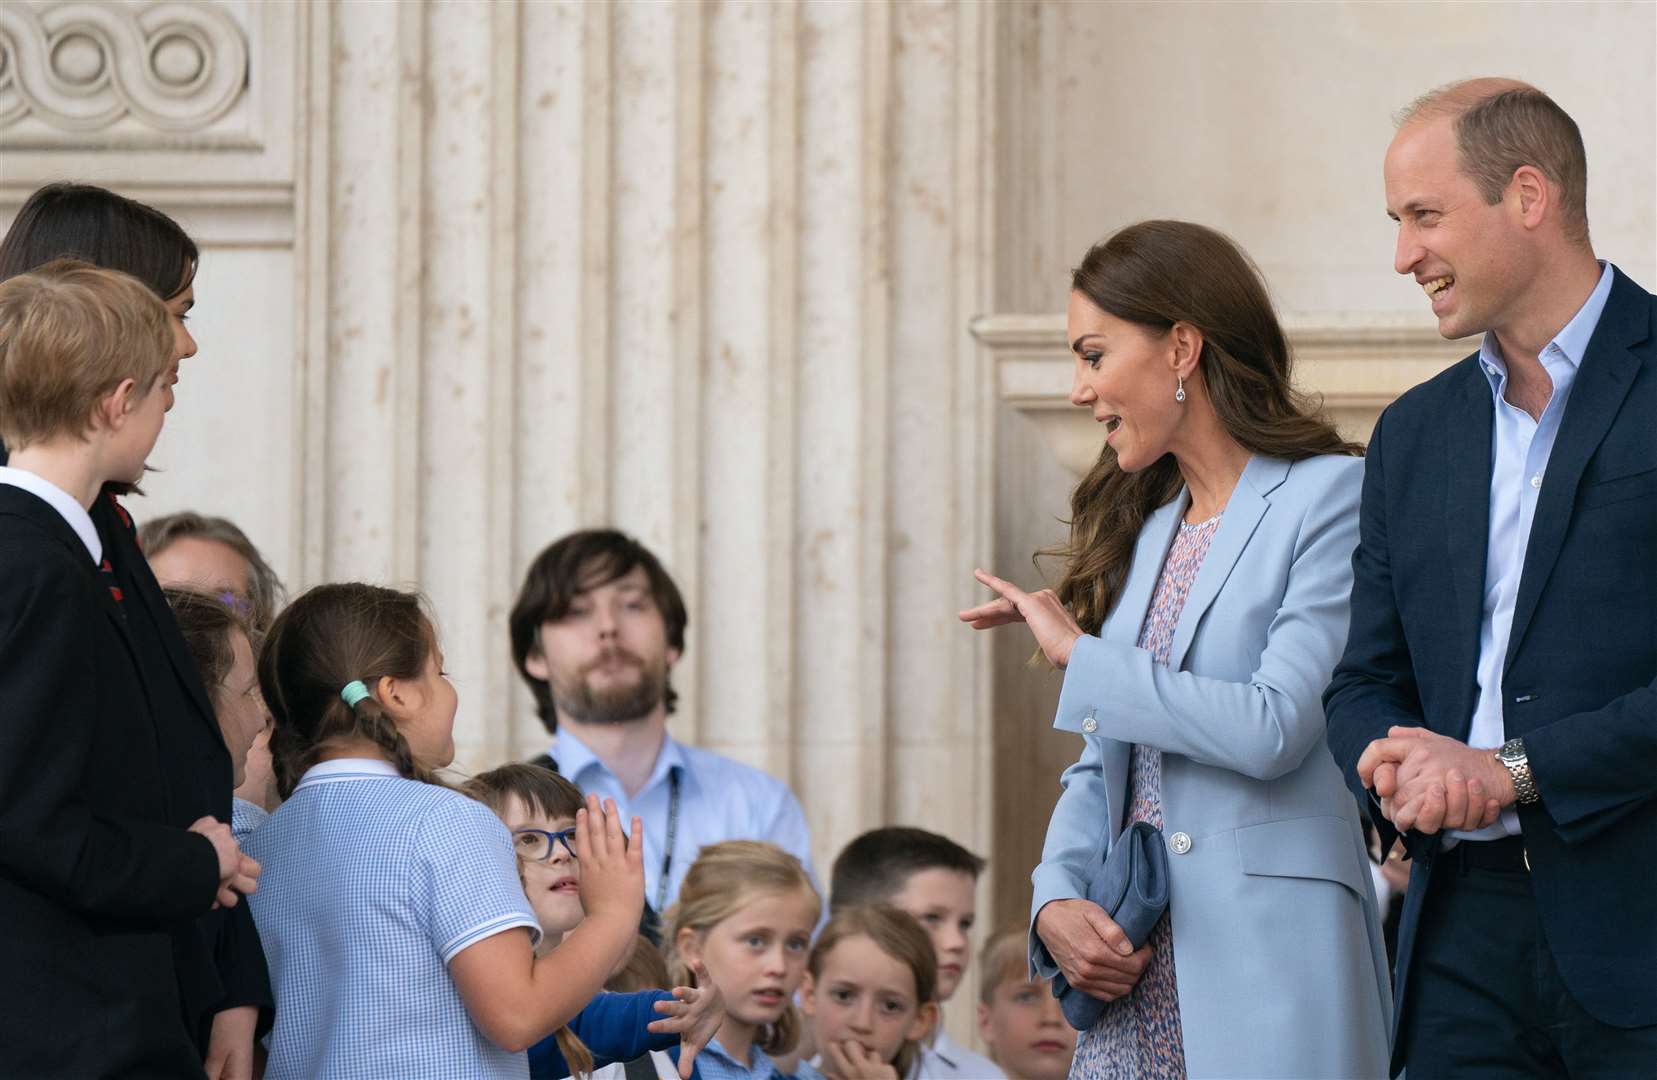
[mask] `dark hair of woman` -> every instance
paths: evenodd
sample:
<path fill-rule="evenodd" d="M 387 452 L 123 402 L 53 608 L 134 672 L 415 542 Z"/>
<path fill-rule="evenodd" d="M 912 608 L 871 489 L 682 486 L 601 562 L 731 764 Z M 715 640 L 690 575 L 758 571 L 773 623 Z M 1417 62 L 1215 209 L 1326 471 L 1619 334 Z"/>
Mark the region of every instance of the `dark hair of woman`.
<path fill-rule="evenodd" d="M 418 679 L 436 645 L 435 632 L 419 595 L 358 583 L 320 585 L 304 593 L 276 617 L 264 639 L 258 657 L 258 684 L 274 720 L 270 751 L 281 796 L 289 798 L 301 777 L 331 742 L 362 739 L 376 744 L 404 777 L 434 783 L 433 775 L 414 760 L 412 750 L 391 716 L 372 694 L 353 707 L 342 700 L 341 690 L 358 680 L 371 689 L 379 678 Z"/>
<path fill-rule="evenodd" d="M 1128 226 L 1090 249 L 1073 273 L 1072 288 L 1101 311 L 1161 334 L 1182 322 L 1201 332 L 1203 344 L 1198 363 L 1210 401 L 1225 431 L 1243 448 L 1255 454 L 1292 461 L 1323 454 L 1362 455 L 1363 446 L 1344 439 L 1321 411 L 1321 402 L 1292 387 L 1290 349 L 1259 270 L 1231 239 L 1212 229 L 1185 221 L 1151 220 Z M 1037 554 L 1062 560 L 1065 572 L 1055 590 L 1085 633 L 1098 633 L 1123 588 L 1138 536 L 1149 514 L 1178 496 L 1184 479 L 1171 453 L 1134 474 L 1122 471 L 1108 442 L 1092 468 L 1072 493 L 1068 542 Z"/>
<path fill-rule="evenodd" d="M 52 183 L 34 192 L 19 210 L 0 244 L 0 280 L 11 277 L 63 256 L 74 256 L 104 268 L 124 272 L 143 282 L 163 300 L 171 299 L 191 284 L 199 261 L 198 247 L 172 218 L 149 206 L 96 186 L 72 183 Z"/>

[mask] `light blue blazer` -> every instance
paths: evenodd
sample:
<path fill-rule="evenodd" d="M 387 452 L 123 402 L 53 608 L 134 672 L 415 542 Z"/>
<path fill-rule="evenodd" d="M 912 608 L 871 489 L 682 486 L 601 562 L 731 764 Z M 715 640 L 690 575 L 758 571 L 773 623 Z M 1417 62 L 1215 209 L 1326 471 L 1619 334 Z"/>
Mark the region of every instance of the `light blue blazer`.
<path fill-rule="evenodd" d="M 1386 1077 L 1391 1007 L 1389 971 L 1357 808 L 1326 745 L 1321 697 L 1346 638 L 1363 462 L 1353 457 L 1325 456 L 1294 462 L 1252 457 L 1231 496 L 1175 629 L 1168 666 L 1158 665 L 1136 644 L 1169 548 L 1189 502 L 1188 492 L 1151 514 L 1141 532 L 1123 592 L 1098 636 L 1082 636 L 1070 657 L 1054 727 L 1083 735 L 1080 760 L 1066 771 L 1034 880 L 1030 958 L 1045 977 L 1057 971 L 1033 930 L 1035 915 L 1050 901 L 1085 896 L 1087 869 L 1123 827 L 1132 744 L 1161 748 L 1165 835 L 1169 848 L 1172 935 L 1186 1062 L 1193 1078 Z"/>

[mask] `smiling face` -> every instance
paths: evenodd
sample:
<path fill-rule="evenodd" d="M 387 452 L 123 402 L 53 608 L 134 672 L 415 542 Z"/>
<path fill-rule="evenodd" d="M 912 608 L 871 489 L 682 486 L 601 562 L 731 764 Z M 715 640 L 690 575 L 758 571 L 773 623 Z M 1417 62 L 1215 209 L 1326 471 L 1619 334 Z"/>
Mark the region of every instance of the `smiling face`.
<path fill-rule="evenodd" d="M 993 1057 L 1008 1075 L 1027 1080 L 1063 1080 L 1069 1073 L 1077 1041 L 1077 1032 L 1069 1026 L 1047 980 L 1027 981 L 1020 975 L 1004 979 L 995 987 L 989 1004 L 979 1006 L 980 1032 Z"/>
<path fill-rule="evenodd" d="M 884 951 L 866 934 L 854 934 L 839 941 L 821 958 L 820 973 L 815 979 L 808 972 L 801 992 L 801 1010 L 810 1018 L 819 1049 L 835 1042 L 855 1041 L 882 1062 L 894 1061 L 905 1043 L 921 1039 L 930 1029 L 938 1011 L 935 1002 L 918 1003 L 914 973 L 909 966 Z"/>
<path fill-rule="evenodd" d="M 724 1000 L 727 1025 L 738 1024 L 749 1041 L 758 1029 L 776 1023 L 788 1008 L 804 976 L 813 930 L 820 914 L 817 898 L 802 888 L 786 892 L 754 893 L 735 914 L 701 932 L 686 928 L 679 933 L 678 949 L 688 959 L 701 959 Z M 726 1045 L 737 1040 L 721 1038 Z"/>
<path fill-rule="evenodd" d="M 1163 332 L 1119 318 L 1099 309 L 1082 292 L 1072 291 L 1068 308 L 1067 335 L 1077 360 L 1070 403 L 1090 410 L 1096 421 L 1105 424 L 1107 441 L 1115 451 L 1120 469 L 1132 473 L 1149 466 L 1171 450 L 1178 431 L 1196 397 L 1194 364 L 1183 357 L 1180 339 L 1173 330 Z M 1186 378 L 1187 402 L 1176 401 L 1179 374 Z"/>
<path fill-rule="evenodd" d="M 543 943 L 555 944 L 583 920 L 584 914 L 579 895 L 580 866 L 561 842 L 551 844 L 551 855 L 547 860 L 520 859 L 525 891 L 543 931 Z M 574 816 L 550 818 L 535 811 L 515 795 L 507 795 L 501 804 L 500 817 L 509 830 L 539 829 L 557 833 L 574 827 Z"/>
<path fill-rule="evenodd" d="M 525 658 L 525 668 L 532 676 L 547 681 L 560 718 L 585 723 L 622 723 L 642 719 L 664 705 L 668 672 L 680 653 L 668 645 L 665 620 L 653 597 L 648 573 L 639 565 L 620 577 L 576 594 L 563 618 L 542 623 L 537 637 L 538 647 Z"/>
<path fill-rule="evenodd" d="M 428 654 L 425 666 L 420 676 L 414 679 L 383 679 L 375 694 L 384 705 L 391 696 L 389 708 L 416 761 L 426 769 L 439 769 L 453 762 L 455 750 L 453 731 L 458 699 L 456 692 L 443 670 L 443 656 L 440 648 L 434 644 Z"/>
<path fill-rule="evenodd" d="M 1384 169 L 1388 215 L 1398 223 L 1394 270 L 1412 277 L 1425 291 L 1443 337 L 1453 339 L 1510 325 L 1526 305 L 1535 265 L 1520 217 L 1518 197 L 1511 191 L 1495 205 L 1487 204 L 1475 181 L 1460 169 L 1453 117 L 1442 117 L 1408 123 L 1398 131 L 1387 152 Z"/>
<path fill-rule="evenodd" d="M 938 996 L 940 1001 L 948 1001 L 959 985 L 969 961 L 970 933 L 976 918 L 976 879 L 967 872 L 941 867 L 932 867 L 911 874 L 900 891 L 889 899 L 891 905 L 912 915 L 931 936 L 938 963 Z"/>

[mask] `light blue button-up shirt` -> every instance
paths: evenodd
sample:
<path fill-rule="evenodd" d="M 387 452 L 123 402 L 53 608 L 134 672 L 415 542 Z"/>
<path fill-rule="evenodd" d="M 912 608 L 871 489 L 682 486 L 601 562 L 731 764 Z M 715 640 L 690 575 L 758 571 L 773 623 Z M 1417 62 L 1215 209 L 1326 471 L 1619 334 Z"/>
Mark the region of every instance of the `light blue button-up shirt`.
<path fill-rule="evenodd" d="M 1507 368 L 1494 333 L 1484 335 L 1479 361 L 1491 385 L 1494 402 L 1493 451 L 1487 555 L 1477 675 L 1478 693 L 1467 744 L 1476 748 L 1496 748 L 1506 741 L 1503 713 L 1502 670 L 1508 650 L 1515 605 L 1535 511 L 1552 450 L 1583 355 L 1605 308 L 1613 278 L 1612 265 L 1602 262 L 1602 274 L 1590 297 L 1538 356 L 1552 383 L 1552 395 L 1536 420 L 1504 398 L 1508 384 Z M 1509 808 L 1494 825 L 1478 831 L 1451 831 L 1451 838 L 1489 840 L 1521 833 L 1517 810 Z"/>
<path fill-rule="evenodd" d="M 714 753 L 679 743 L 666 734 L 652 773 L 638 792 L 629 798 L 617 776 L 577 737 L 563 728 L 549 752 L 561 773 L 585 793 L 614 800 L 624 823 L 636 815 L 643 820 L 646 900 L 660 912 L 675 901 L 684 876 L 702 847 L 728 839 L 766 840 L 795 855 L 811 873 L 811 839 L 799 802 L 787 785 L 763 771 Z M 672 851 L 666 849 L 672 805 L 672 777 L 679 777 L 679 805 Z"/>

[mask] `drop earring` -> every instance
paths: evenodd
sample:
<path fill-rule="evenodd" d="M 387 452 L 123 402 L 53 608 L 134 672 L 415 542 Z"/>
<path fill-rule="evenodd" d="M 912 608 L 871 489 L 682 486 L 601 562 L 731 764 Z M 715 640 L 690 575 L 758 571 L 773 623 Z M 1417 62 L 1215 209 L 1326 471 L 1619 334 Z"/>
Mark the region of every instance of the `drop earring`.
<path fill-rule="evenodd" d="M 1176 375 L 1178 385 L 1174 396 L 1176 401 L 1183 403 L 1186 399 L 1186 394 L 1183 384 L 1183 376 Z"/>

